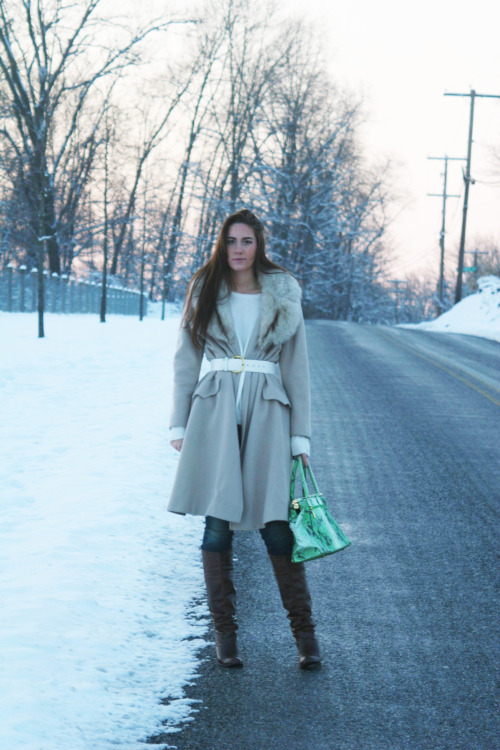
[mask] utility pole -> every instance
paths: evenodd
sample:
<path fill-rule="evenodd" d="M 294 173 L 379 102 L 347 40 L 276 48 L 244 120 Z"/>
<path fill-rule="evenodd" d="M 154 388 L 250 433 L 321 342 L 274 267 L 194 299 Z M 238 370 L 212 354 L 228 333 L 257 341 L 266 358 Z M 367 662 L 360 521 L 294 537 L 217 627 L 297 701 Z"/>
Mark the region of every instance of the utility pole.
<path fill-rule="evenodd" d="M 100 322 L 106 322 L 107 299 L 107 277 L 108 255 L 108 229 L 109 225 L 108 210 L 108 191 L 109 175 L 108 156 L 110 137 L 110 129 L 108 119 L 108 111 L 106 111 L 104 166 L 104 195 L 103 212 L 104 216 L 103 237 L 103 258 L 102 281 L 100 308 Z"/>
<path fill-rule="evenodd" d="M 146 177 L 144 189 L 144 199 L 143 222 L 142 250 L 140 268 L 140 288 L 139 311 L 139 321 L 142 321 L 144 316 L 144 296 L 143 292 L 144 288 L 144 276 L 146 256 L 146 239 L 147 223 L 146 219 L 147 207 L 147 195 L 148 181 Z"/>
<path fill-rule="evenodd" d="M 453 194 L 447 194 L 447 182 L 448 160 L 465 161 L 465 158 L 455 157 L 449 157 L 446 155 L 443 157 L 428 157 L 429 160 L 440 160 L 445 162 L 444 171 L 444 181 L 442 194 L 427 194 L 433 197 L 441 197 L 443 201 L 442 208 L 442 225 L 440 235 L 440 268 L 438 290 L 438 316 L 442 313 L 444 308 L 443 295 L 444 271 L 445 241 L 446 211 L 446 199 L 452 197 L 457 198 L 461 196 Z"/>
<path fill-rule="evenodd" d="M 405 280 L 399 280 L 391 279 L 387 281 L 395 286 L 395 323 L 397 324 L 399 323 L 400 301 L 400 285 L 407 286 L 408 282 Z"/>
<path fill-rule="evenodd" d="M 475 184 L 471 176 L 471 160 L 474 108 L 475 98 L 493 98 L 500 99 L 500 95 L 479 94 L 473 89 L 468 93 L 451 93 L 445 92 L 444 96 L 451 96 L 470 97 L 470 109 L 469 130 L 467 160 L 466 170 L 463 176 L 465 185 L 463 211 L 462 226 L 459 252 L 457 281 L 455 295 L 455 304 L 461 300 L 462 294 L 462 280 L 464 260 L 466 229 L 469 189 L 470 183 Z"/>

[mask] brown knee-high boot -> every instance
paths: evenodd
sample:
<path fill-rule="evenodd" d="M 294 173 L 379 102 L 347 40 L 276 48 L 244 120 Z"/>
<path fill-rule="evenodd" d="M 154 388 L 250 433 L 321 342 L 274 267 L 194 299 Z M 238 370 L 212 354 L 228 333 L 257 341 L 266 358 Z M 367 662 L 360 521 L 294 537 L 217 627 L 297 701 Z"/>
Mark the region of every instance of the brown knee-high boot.
<path fill-rule="evenodd" d="M 243 663 L 238 654 L 236 632 L 238 627 L 235 617 L 236 608 L 235 603 L 236 594 L 233 582 L 232 550 L 223 553 L 202 550 L 203 565 L 206 585 L 208 606 L 214 623 L 216 639 L 216 651 L 219 664 L 225 667 L 242 667 Z"/>
<path fill-rule="evenodd" d="M 292 631 L 298 650 L 300 668 L 311 670 L 319 668 L 321 664 L 321 658 L 318 644 L 315 635 L 311 609 L 311 599 L 307 583 L 304 563 L 292 563 L 289 555 L 269 555 L 278 585 L 283 605 L 288 613 L 287 617 L 290 621 Z"/>

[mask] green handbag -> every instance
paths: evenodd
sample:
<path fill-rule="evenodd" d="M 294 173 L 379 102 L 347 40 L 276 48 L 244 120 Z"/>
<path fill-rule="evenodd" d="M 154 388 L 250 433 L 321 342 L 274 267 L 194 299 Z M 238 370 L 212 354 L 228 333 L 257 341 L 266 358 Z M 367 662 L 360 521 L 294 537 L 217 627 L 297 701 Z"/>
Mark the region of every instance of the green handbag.
<path fill-rule="evenodd" d="M 294 538 L 294 544 L 292 554 L 292 562 L 302 562 L 319 558 L 332 554 L 345 548 L 350 545 L 350 541 L 335 521 L 328 510 L 324 497 L 319 490 L 313 473 L 309 465 L 307 469 L 314 488 L 314 494 L 309 494 L 302 458 L 298 457 L 294 461 L 292 472 L 290 494 L 289 522 Z M 298 467 L 302 488 L 302 497 L 294 499 L 295 482 Z"/>

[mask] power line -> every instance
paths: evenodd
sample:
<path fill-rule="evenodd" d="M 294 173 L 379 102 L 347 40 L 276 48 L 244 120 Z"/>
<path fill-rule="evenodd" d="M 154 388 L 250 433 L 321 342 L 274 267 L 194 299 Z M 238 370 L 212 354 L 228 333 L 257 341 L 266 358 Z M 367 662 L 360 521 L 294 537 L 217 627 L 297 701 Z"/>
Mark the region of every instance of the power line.
<path fill-rule="evenodd" d="M 427 251 L 417 257 L 414 257 L 408 260 L 402 260 L 398 263 L 397 261 L 393 267 L 393 272 L 399 274 L 411 266 L 415 265 L 431 255 L 431 254 L 435 253 L 435 247 L 433 243 Z"/>

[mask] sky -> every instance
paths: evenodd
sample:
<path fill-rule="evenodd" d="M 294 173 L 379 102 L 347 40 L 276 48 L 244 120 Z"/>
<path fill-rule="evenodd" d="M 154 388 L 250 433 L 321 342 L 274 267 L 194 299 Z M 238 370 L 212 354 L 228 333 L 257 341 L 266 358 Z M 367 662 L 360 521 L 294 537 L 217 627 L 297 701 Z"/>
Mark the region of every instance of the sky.
<path fill-rule="evenodd" d="M 472 87 L 479 93 L 500 95 L 500 46 L 498 42 L 500 6 L 491 0 L 479 0 L 467 4 L 458 0 L 424 0 L 411 4 L 394 0 L 283 0 L 279 6 L 289 5 L 290 13 L 300 15 L 318 27 L 318 39 L 328 50 L 330 69 L 333 79 L 363 98 L 366 116 L 362 131 L 362 141 L 367 157 L 378 163 L 388 157 L 393 163 L 394 191 L 398 198 L 394 219 L 389 234 L 395 257 L 391 269 L 395 278 L 405 278 L 408 274 L 437 275 L 439 266 L 439 233 L 441 228 L 442 200 L 426 194 L 443 192 L 443 161 L 429 161 L 427 157 L 466 157 L 470 104 L 470 97 L 445 97 L 444 92 L 469 93 Z M 491 238 L 500 244 L 500 156 L 494 173 L 492 149 L 500 153 L 500 99 L 476 99 L 475 105 L 471 175 L 477 182 L 470 189 L 466 240 L 472 245 L 475 238 Z M 448 193 L 461 194 L 461 198 L 447 200 L 446 268 L 455 273 L 462 218 L 463 196 L 462 162 L 448 162 Z"/>
<path fill-rule="evenodd" d="M 392 163 L 392 192 L 395 197 L 387 240 L 394 253 L 390 271 L 394 279 L 403 279 L 412 274 L 430 278 L 439 274 L 439 237 L 442 220 L 442 200 L 427 193 L 441 194 L 443 189 L 443 161 L 427 157 L 466 157 L 468 141 L 470 98 L 444 96 L 445 91 L 468 94 L 473 87 L 478 93 L 500 95 L 500 46 L 498 42 L 500 23 L 500 5 L 492 0 L 478 0 L 467 4 L 462 0 L 424 0 L 411 4 L 394 0 L 276 0 L 281 13 L 302 18 L 316 30 L 318 44 L 326 51 L 331 77 L 338 86 L 360 97 L 363 101 L 365 118 L 360 131 L 360 140 L 368 161 L 373 164 Z M 474 249 L 476 239 L 492 240 L 500 245 L 500 99 L 477 98 L 475 108 L 471 175 L 477 182 L 470 188 L 467 230 L 467 249 Z M 455 278 L 462 219 L 464 183 L 462 177 L 462 161 L 449 162 L 447 193 L 462 196 L 447 200 L 445 270 Z M 160 8 L 185 13 L 186 8 L 196 8 L 201 0 L 142 0 L 139 11 L 135 0 L 106 0 L 113 7 L 134 14 L 157 13 Z M 498 154 L 495 167 L 493 148 Z M 473 257 L 466 256 L 466 266 Z"/>

